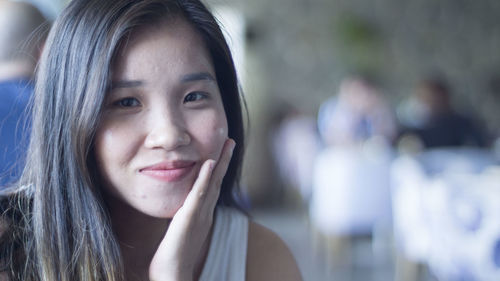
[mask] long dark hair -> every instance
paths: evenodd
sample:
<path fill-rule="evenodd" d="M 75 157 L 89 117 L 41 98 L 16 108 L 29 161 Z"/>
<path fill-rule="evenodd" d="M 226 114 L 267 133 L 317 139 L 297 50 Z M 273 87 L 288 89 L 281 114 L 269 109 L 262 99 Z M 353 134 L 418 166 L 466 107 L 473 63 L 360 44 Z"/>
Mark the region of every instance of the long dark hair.
<path fill-rule="evenodd" d="M 11 280 L 123 280 L 123 270 L 119 248 L 111 229 L 108 214 L 101 195 L 93 152 L 93 140 L 100 118 L 102 105 L 111 83 L 113 61 L 122 43 L 136 27 L 154 24 L 168 18 L 183 17 L 199 32 L 212 59 L 228 123 L 228 134 L 237 144 L 227 173 L 223 181 L 219 204 L 236 206 L 234 195 L 239 176 L 244 147 L 242 114 L 240 96 L 234 64 L 229 49 L 217 22 L 205 6 L 197 0 L 73 0 L 57 19 L 49 35 L 37 75 L 34 103 L 33 126 L 25 170 L 19 184 L 15 188 L 3 191 L 2 210 L 4 219 L 1 223 L 8 226 L 0 241 L 0 257 Z"/>

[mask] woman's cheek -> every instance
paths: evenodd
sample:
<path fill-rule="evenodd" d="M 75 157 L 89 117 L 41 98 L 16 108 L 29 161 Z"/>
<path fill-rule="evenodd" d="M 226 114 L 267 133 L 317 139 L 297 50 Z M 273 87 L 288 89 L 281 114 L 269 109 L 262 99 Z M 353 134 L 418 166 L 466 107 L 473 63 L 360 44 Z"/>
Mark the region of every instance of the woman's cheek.
<path fill-rule="evenodd" d="M 217 127 L 215 128 L 214 128 L 212 136 L 211 135 L 212 140 L 211 142 L 212 152 L 209 158 L 212 159 L 218 160 L 220 157 L 224 144 L 227 139 L 227 129 L 223 127 Z"/>
<path fill-rule="evenodd" d="M 120 124 L 114 124 L 110 122 L 106 122 L 101 125 L 96 134 L 95 143 L 96 147 L 95 152 L 100 172 L 104 175 L 112 176 L 114 170 L 127 166 L 134 156 L 140 144 L 140 139 L 138 138 L 139 132 L 133 128 L 137 127 L 132 122 L 128 122 L 126 126 L 120 126 Z"/>
<path fill-rule="evenodd" d="M 204 132 L 202 138 L 200 141 L 204 144 L 205 152 L 207 159 L 219 160 L 224 144 L 228 137 L 227 124 L 225 118 L 221 121 L 220 118 L 213 118 L 216 120 L 210 120 L 213 122 L 204 122 L 205 126 L 200 126 L 198 132 Z"/>

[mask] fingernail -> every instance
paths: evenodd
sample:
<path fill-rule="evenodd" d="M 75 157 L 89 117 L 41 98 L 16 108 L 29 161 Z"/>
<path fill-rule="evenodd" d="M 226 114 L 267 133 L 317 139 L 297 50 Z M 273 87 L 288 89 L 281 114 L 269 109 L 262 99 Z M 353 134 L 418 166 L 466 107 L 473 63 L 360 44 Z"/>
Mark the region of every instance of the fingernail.
<path fill-rule="evenodd" d="M 208 166 L 209 172 L 212 172 L 215 166 L 215 163 L 217 163 L 213 160 L 207 160 L 209 161 Z"/>
<path fill-rule="evenodd" d="M 235 141 L 231 139 L 231 148 L 230 146 L 231 150 L 231 153 L 233 153 L 236 145 Z"/>

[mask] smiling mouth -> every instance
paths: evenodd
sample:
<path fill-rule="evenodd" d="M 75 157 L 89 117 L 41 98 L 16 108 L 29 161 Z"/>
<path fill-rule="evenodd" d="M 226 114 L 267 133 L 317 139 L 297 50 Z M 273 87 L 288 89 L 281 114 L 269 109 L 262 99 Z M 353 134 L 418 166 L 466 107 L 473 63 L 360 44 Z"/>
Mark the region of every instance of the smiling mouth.
<path fill-rule="evenodd" d="M 194 167 L 196 162 L 175 162 L 171 163 L 162 163 L 147 167 L 138 171 L 142 174 L 163 182 L 174 182 L 182 180 L 185 176 L 189 174 Z"/>

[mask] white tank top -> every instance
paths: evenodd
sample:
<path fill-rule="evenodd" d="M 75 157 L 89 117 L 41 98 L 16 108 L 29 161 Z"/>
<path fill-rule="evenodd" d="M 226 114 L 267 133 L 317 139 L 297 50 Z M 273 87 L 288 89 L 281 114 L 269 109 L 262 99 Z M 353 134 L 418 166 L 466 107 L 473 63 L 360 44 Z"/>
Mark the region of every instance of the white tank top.
<path fill-rule="evenodd" d="M 244 281 L 245 277 L 248 235 L 248 218 L 240 212 L 232 208 L 224 207 L 217 207 L 215 216 L 214 227 L 209 250 L 204 267 L 200 277 L 198 281 Z"/>

